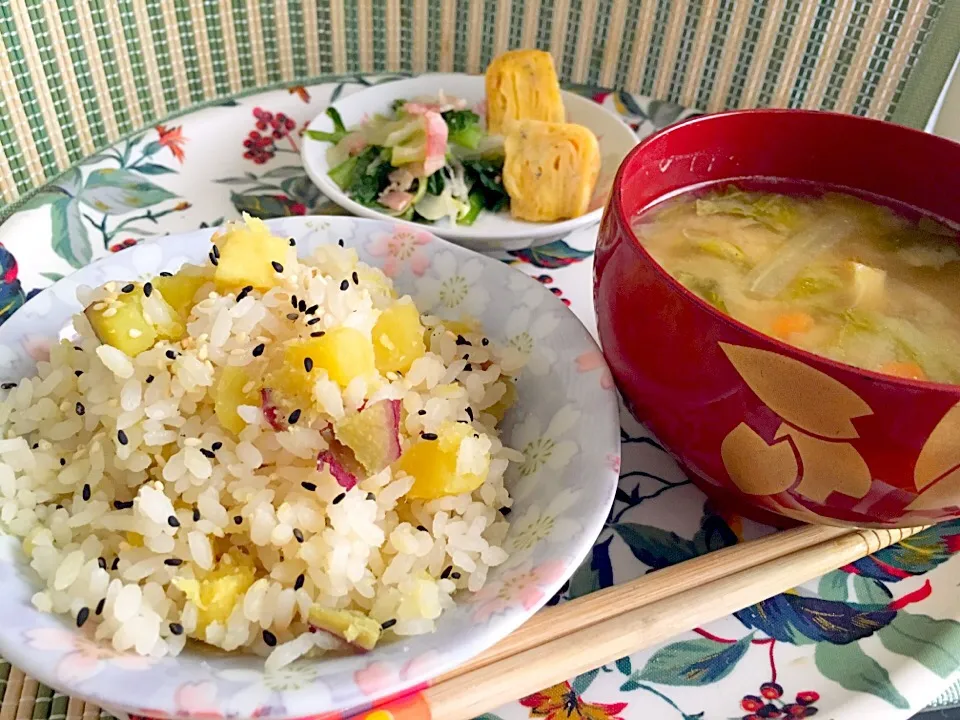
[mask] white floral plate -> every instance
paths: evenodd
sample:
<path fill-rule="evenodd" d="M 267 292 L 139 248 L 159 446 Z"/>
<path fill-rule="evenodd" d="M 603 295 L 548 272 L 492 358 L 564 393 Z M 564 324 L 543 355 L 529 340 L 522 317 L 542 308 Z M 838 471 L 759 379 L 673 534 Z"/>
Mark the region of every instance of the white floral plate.
<path fill-rule="evenodd" d="M 576 230 L 598 222 L 615 173 L 624 157 L 638 142 L 637 135 L 616 113 L 572 92 L 562 91 L 568 121 L 588 127 L 598 138 L 601 156 L 601 169 L 589 211 L 580 217 L 552 223 L 534 223 L 513 219 L 508 212 L 482 212 L 472 226 L 452 225 L 446 219 L 428 227 L 437 235 L 478 251 L 515 250 L 544 244 Z M 355 127 L 366 117 L 388 112 L 394 100 L 438 95 L 440 91 L 467 101 L 469 107 L 480 107 L 486 98 L 484 77 L 450 72 L 446 74 L 429 74 L 370 87 L 333 103 L 347 128 Z M 388 215 L 351 200 L 331 179 L 326 154 L 330 143 L 303 139 L 302 150 L 304 168 L 313 181 L 327 197 L 351 213 L 382 220 Z M 309 124 L 308 129 L 332 132 L 332 119 L 322 113 Z M 423 228 L 420 224 L 404 221 L 405 225 Z"/>
<path fill-rule="evenodd" d="M 515 498 L 506 545 L 509 561 L 491 571 L 486 587 L 474 595 L 460 595 L 458 605 L 441 618 L 435 634 L 397 640 L 364 655 L 299 663 L 265 676 L 261 658 L 189 651 L 176 658 L 152 659 L 115 653 L 60 618 L 37 612 L 29 602 L 35 588 L 25 559 L 12 537 L 0 541 L 0 654 L 50 686 L 110 708 L 157 718 L 190 715 L 271 718 L 305 717 L 340 709 L 363 709 L 373 701 L 419 685 L 465 661 L 514 630 L 546 602 L 578 566 L 598 534 L 611 507 L 618 478 L 620 434 L 616 395 L 601 382 L 602 366 L 584 370 L 583 357 L 599 358 L 597 345 L 574 314 L 540 284 L 504 264 L 444 242 L 419 228 L 414 231 L 391 223 L 349 218 L 299 217 L 269 221 L 275 233 L 296 238 L 301 253 L 341 239 L 357 249 L 362 260 L 379 267 L 395 280 L 399 291 L 413 295 L 421 309 L 453 320 L 467 313 L 480 319 L 490 337 L 530 351 L 530 364 L 518 382 L 519 401 L 504 422 L 503 442 L 524 452 L 525 460 L 507 482 Z M 146 243 L 89 265 L 32 298 L 0 328 L 0 380 L 15 380 L 31 372 L 56 334 L 81 307 L 74 297 L 78 286 L 142 277 L 204 259 L 212 230 L 207 229 Z"/>

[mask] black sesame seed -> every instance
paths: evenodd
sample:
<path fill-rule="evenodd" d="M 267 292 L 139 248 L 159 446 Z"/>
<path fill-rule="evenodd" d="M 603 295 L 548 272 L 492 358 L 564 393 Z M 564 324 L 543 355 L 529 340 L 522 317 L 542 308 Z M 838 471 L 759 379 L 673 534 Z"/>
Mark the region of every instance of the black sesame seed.
<path fill-rule="evenodd" d="M 332 501 L 332 504 L 335 505 L 341 502 L 345 497 L 345 493 L 341 493 L 335 497 Z"/>
<path fill-rule="evenodd" d="M 271 265 L 276 272 L 279 273 L 283 273 L 284 269 L 282 264 L 276 261 L 271 261 Z"/>
<path fill-rule="evenodd" d="M 208 256 L 210 261 L 212 265 L 217 266 L 218 264 L 218 258 L 214 255 L 212 251 L 211 251 Z"/>
<path fill-rule="evenodd" d="M 304 542 L 304 537 L 302 531 L 298 528 L 293 528 L 293 534 L 298 543 Z"/>
<path fill-rule="evenodd" d="M 468 346 L 472 344 L 462 336 L 458 334 L 456 341 L 456 345 L 461 346 Z"/>
<path fill-rule="evenodd" d="M 288 424 L 292 425 L 297 423 L 300 418 L 301 414 L 301 409 L 295 409 L 288 417 Z"/>
<path fill-rule="evenodd" d="M 418 415 L 423 416 L 425 416 L 427 413 L 428 412 L 424 409 L 422 409 L 418 411 Z"/>
<path fill-rule="evenodd" d="M 201 515 L 199 509 L 195 508 L 194 507 L 192 516 L 194 522 L 197 522 L 201 519 Z"/>
<path fill-rule="evenodd" d="M 293 312 L 291 313 L 287 313 L 286 316 L 287 319 L 292 321 L 296 321 L 299 317 L 298 313 Z"/>
<path fill-rule="evenodd" d="M 489 344 L 489 340 L 488 338 L 484 338 L 481 340 L 481 344 L 484 346 L 488 346 Z"/>
<path fill-rule="evenodd" d="M 253 349 L 252 354 L 254 357 L 258 357 L 262 355 L 265 349 L 265 346 L 262 342 Z"/>
<path fill-rule="evenodd" d="M 180 526 L 180 522 L 176 516 L 170 515 L 167 519 L 168 525 L 172 527 L 176 528 Z"/>
<path fill-rule="evenodd" d="M 322 318 L 316 317 L 309 319 L 306 324 L 310 326 L 314 325 L 318 323 L 322 320 Z"/>
<path fill-rule="evenodd" d="M 464 360 L 469 360 L 469 354 L 467 353 L 465 353 L 462 358 Z"/>
<path fill-rule="evenodd" d="M 113 504 L 114 508 L 118 510 L 131 509 L 134 505 L 134 501 L 123 501 L 115 500 Z"/>
<path fill-rule="evenodd" d="M 215 453 L 211 450 L 205 448 L 201 448 L 200 451 L 203 456 L 209 459 L 215 459 Z"/>
<path fill-rule="evenodd" d="M 265 629 L 262 633 L 263 639 L 266 645 L 270 647 L 274 647 L 277 643 L 277 639 L 275 635 L 270 631 Z"/>
<path fill-rule="evenodd" d="M 372 501 L 376 500 L 376 497 L 374 493 L 370 492 L 368 492 L 366 496 L 367 501 Z"/>
<path fill-rule="evenodd" d="M 165 271 L 163 271 L 158 274 L 162 277 L 172 277 L 172 273 Z"/>
<path fill-rule="evenodd" d="M 317 312 L 319 308 L 319 304 L 314 304 L 306 309 L 305 314 L 312 315 Z"/>
<path fill-rule="evenodd" d="M 77 402 L 75 408 L 76 414 L 82 417 L 85 413 L 85 409 L 84 405 L 80 402 Z"/>
<path fill-rule="evenodd" d="M 96 607 L 95 612 L 96 615 L 101 615 L 104 609 L 106 598 L 101 598 Z"/>
<path fill-rule="evenodd" d="M 81 370 L 76 370 L 74 373 L 76 377 L 79 377 L 83 375 L 83 371 Z"/>
<path fill-rule="evenodd" d="M 66 465 L 66 459 L 61 457 L 59 460 L 60 466 L 62 467 Z"/>
<path fill-rule="evenodd" d="M 128 445 L 128 437 L 123 429 L 117 431 L 117 439 L 121 445 Z"/>
<path fill-rule="evenodd" d="M 499 511 L 503 516 L 507 516 L 512 512 L 511 508 L 504 506 L 499 509 Z"/>
<path fill-rule="evenodd" d="M 340 247 L 344 247 L 344 241 L 345 240 L 341 239 L 339 241 L 338 239 L 338 244 Z"/>
<path fill-rule="evenodd" d="M 149 374 L 145 380 L 146 383 L 149 384 L 153 382 L 155 378 L 153 374 Z"/>
<path fill-rule="evenodd" d="M 83 348 L 79 346 L 75 345 L 74 348 L 76 351 L 80 352 L 84 352 Z"/>
<path fill-rule="evenodd" d="M 238 303 L 247 297 L 248 293 L 246 290 L 241 290 L 238 294 L 236 298 L 236 302 L 238 302 Z"/>
<path fill-rule="evenodd" d="M 456 421 L 460 424 L 470 424 L 468 421 L 464 420 L 458 420 Z"/>
<path fill-rule="evenodd" d="M 233 519 L 235 524 L 238 525 L 242 524 L 243 520 L 242 516 L 238 515 L 235 515 Z"/>
<path fill-rule="evenodd" d="M 222 448 L 223 444 L 221 441 L 216 441 L 211 445 L 211 449 L 215 452 L 219 451 Z"/>
<path fill-rule="evenodd" d="M 311 492 L 316 491 L 317 485 L 314 483 L 306 481 L 302 481 L 301 485 L 304 489 Z"/>
<path fill-rule="evenodd" d="M 183 560 L 179 558 L 168 558 L 164 560 L 164 564 L 168 566 L 175 567 L 182 565 Z"/>
<path fill-rule="evenodd" d="M 435 433 L 430 433 L 426 432 L 421 434 L 422 439 L 430 441 L 437 440 L 439 436 Z"/>
<path fill-rule="evenodd" d="M 91 497 L 91 488 L 88 483 L 84 485 L 82 491 L 82 497 L 84 501 L 89 501 Z"/>
<path fill-rule="evenodd" d="M 426 527 L 422 525 L 418 525 L 417 527 L 418 531 L 424 532 L 428 532 Z"/>
<path fill-rule="evenodd" d="M 242 290 L 242 292 L 247 294 L 251 293 L 254 289 L 255 288 L 251 285 L 246 285 Z"/>
<path fill-rule="evenodd" d="M 98 564 L 101 569 L 106 570 L 107 566 L 106 559 L 102 556 L 98 558 Z"/>
<path fill-rule="evenodd" d="M 351 277 L 352 280 L 355 285 L 359 285 L 359 277 L 357 272 L 353 270 Z"/>
<path fill-rule="evenodd" d="M 313 368 L 314 363 L 311 357 L 306 357 L 303 362 L 304 368 L 307 373 L 311 372 Z"/>
<path fill-rule="evenodd" d="M 36 450 L 39 446 L 39 443 L 35 443 L 32 445 L 32 449 Z"/>
<path fill-rule="evenodd" d="M 143 287 L 143 292 L 145 297 L 149 297 L 152 293 L 153 289 L 152 283 L 146 282 Z"/>
<path fill-rule="evenodd" d="M 125 285 L 121 288 L 121 289 L 123 293 L 131 293 L 135 289 L 135 285 L 133 283 L 129 283 Z"/>
<path fill-rule="evenodd" d="M 65 507 L 61 504 L 57 504 L 56 507 L 57 510 L 65 509 L 63 508 Z"/>
<path fill-rule="evenodd" d="M 381 623 L 381 629 L 386 630 L 396 625 L 397 621 L 396 619 L 389 619 Z"/>
<path fill-rule="evenodd" d="M 288 241 L 290 246 L 292 247 L 296 246 L 296 242 L 294 238 L 292 236 Z"/>
<path fill-rule="evenodd" d="M 340 285 L 340 289 L 341 291 L 345 291 L 349 288 L 349 284 L 348 280 L 344 279 L 341 283 Z"/>
<path fill-rule="evenodd" d="M 302 588 L 305 582 L 305 575 L 302 573 L 298 575 L 294 584 L 294 590 L 298 590 Z"/>
<path fill-rule="evenodd" d="M 169 628 L 171 633 L 178 636 L 183 634 L 184 630 L 183 626 L 179 623 L 174 622 L 169 624 Z"/>
<path fill-rule="evenodd" d="M 466 414 L 472 422 L 474 419 L 474 414 L 471 407 L 467 406 L 465 410 Z"/>
<path fill-rule="evenodd" d="M 212 252 L 215 257 L 219 259 L 220 257 L 220 252 L 219 247 L 215 244 L 213 244 L 212 248 Z"/>
<path fill-rule="evenodd" d="M 177 356 L 177 354 L 174 350 L 170 349 L 165 352 L 165 356 L 169 359 L 171 360 L 175 360 Z"/>
<path fill-rule="evenodd" d="M 301 299 L 297 304 L 297 308 L 300 312 L 304 312 L 305 311 L 307 306 L 305 301 Z"/>
<path fill-rule="evenodd" d="M 453 566 L 447 566 L 443 571 L 440 576 L 441 579 L 447 579 L 451 573 L 453 568 L 451 567 Z"/>
<path fill-rule="evenodd" d="M 326 334 L 325 331 L 320 330 L 322 331 L 315 331 L 311 333 L 310 332 L 310 337 L 317 338 L 323 337 Z"/>
<path fill-rule="evenodd" d="M 111 570 L 115 571 L 118 569 L 120 561 L 119 558 L 120 557 L 116 557 L 112 563 L 111 566 Z"/>
<path fill-rule="evenodd" d="M 450 576 L 451 578 L 452 579 L 457 580 L 461 578 L 461 574 L 458 572 L 452 572 Z"/>
<path fill-rule="evenodd" d="M 81 608 L 77 615 L 76 624 L 78 628 L 83 626 L 89 617 L 90 613 L 89 608 L 85 606 Z"/>
<path fill-rule="evenodd" d="M 471 372 L 472 370 L 472 365 L 469 363 L 467 363 L 464 368 L 464 371 L 467 372 Z"/>
<path fill-rule="evenodd" d="M 13 382 L 7 382 L 0 385 L 0 389 L 7 390 L 15 388 L 17 384 Z"/>

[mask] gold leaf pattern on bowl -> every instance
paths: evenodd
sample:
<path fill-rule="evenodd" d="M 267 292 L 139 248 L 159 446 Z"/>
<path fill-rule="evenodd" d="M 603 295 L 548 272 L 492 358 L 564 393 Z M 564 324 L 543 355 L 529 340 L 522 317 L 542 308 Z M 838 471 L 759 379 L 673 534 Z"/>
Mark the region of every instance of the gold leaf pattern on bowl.
<path fill-rule="evenodd" d="M 960 505 L 960 468 L 955 468 L 940 479 L 913 500 L 907 508 L 909 510 L 941 510 L 942 508 Z"/>
<path fill-rule="evenodd" d="M 870 470 L 860 453 L 849 443 L 823 440 L 806 434 L 784 423 L 777 431 L 775 438 L 791 437 L 799 455 L 802 468 L 800 481 L 795 489 L 797 493 L 815 502 L 822 503 L 835 491 L 854 498 L 863 498 L 869 491 L 872 480 Z"/>
<path fill-rule="evenodd" d="M 721 444 L 721 455 L 724 466 L 733 481 L 742 492 L 753 495 L 765 495 L 779 493 L 789 488 L 797 479 L 799 467 L 794 449 L 788 440 L 777 441 L 770 445 L 745 423 L 741 423 L 724 438 Z"/>
<path fill-rule="evenodd" d="M 813 435 L 834 439 L 853 439 L 859 436 L 851 419 L 872 414 L 872 409 L 860 396 L 832 377 L 799 361 L 777 353 L 750 347 L 719 343 L 721 348 L 742 378 L 763 403 L 787 422 Z"/>
<path fill-rule="evenodd" d="M 957 403 L 945 413 L 926 441 L 919 454 L 914 471 L 914 479 L 917 490 L 921 491 L 949 472 L 956 472 L 960 462 L 960 403 Z M 945 477 L 938 485 L 946 481 Z"/>

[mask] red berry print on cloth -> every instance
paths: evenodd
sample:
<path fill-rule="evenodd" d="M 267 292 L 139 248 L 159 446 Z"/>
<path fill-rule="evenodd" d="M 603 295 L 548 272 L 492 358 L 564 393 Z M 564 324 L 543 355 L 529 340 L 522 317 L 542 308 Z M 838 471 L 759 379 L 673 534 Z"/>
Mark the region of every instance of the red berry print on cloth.
<path fill-rule="evenodd" d="M 260 107 L 256 107 L 252 110 L 255 121 L 255 129 L 251 130 L 243 141 L 244 152 L 242 156 L 260 166 L 270 160 L 279 152 L 299 152 L 296 142 L 291 134 L 297 127 L 297 121 L 281 112 L 273 113 Z M 290 149 L 277 145 L 285 140 L 290 144 Z"/>

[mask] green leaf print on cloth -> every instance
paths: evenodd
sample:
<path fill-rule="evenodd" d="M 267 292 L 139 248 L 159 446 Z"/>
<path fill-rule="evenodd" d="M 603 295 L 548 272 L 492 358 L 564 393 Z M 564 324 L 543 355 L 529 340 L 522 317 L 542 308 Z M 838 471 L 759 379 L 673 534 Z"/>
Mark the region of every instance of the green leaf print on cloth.
<path fill-rule="evenodd" d="M 79 197 L 85 203 L 107 215 L 123 214 L 132 210 L 146 208 L 176 197 L 173 193 L 141 177 L 138 173 L 124 169 L 103 168 L 93 171 L 87 178 Z"/>
<path fill-rule="evenodd" d="M 956 648 L 960 646 L 960 628 L 953 620 L 937 620 L 921 614 L 900 613 L 888 626 L 879 631 L 877 635 L 884 647 L 895 653 L 913 658 L 942 678 L 949 678 L 960 664 L 960 655 Z"/>
<path fill-rule="evenodd" d="M 836 682 L 846 689 L 873 694 L 887 701 L 895 707 L 904 709 L 909 707 L 909 703 L 896 689 L 891 683 L 888 671 L 863 651 L 858 643 L 851 643 L 843 645 L 836 645 L 829 643 L 818 643 L 815 652 L 815 662 L 818 669 L 824 676 Z"/>
<path fill-rule="evenodd" d="M 75 268 L 82 268 L 92 260 L 92 250 L 81 214 L 79 201 L 76 197 L 61 196 L 51 204 L 52 222 L 52 246 L 55 252 Z"/>
<path fill-rule="evenodd" d="M 732 643 L 720 643 L 710 639 L 702 638 L 673 643 L 657 651 L 650 659 L 644 668 L 630 677 L 633 682 L 645 681 L 671 685 L 701 685 L 715 682 L 727 676 L 749 649 L 754 635 L 750 634 Z"/>

